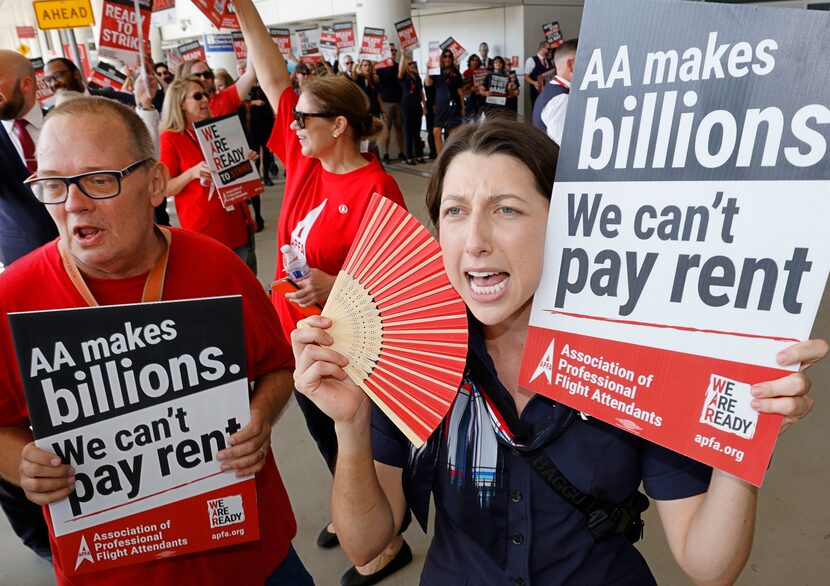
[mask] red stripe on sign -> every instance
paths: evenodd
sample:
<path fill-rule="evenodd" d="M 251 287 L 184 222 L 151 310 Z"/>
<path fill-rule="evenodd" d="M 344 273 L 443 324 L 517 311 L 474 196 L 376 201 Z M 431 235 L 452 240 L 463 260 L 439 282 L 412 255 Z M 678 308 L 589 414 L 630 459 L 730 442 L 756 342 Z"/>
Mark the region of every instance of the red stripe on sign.
<path fill-rule="evenodd" d="M 667 329 L 673 329 L 683 331 L 713 334 L 733 336 L 738 337 L 796 343 L 801 341 L 797 339 L 784 337 L 766 336 L 753 334 L 696 328 L 666 324 L 632 321 L 580 314 L 558 311 L 557 310 L 545 309 L 544 311 L 553 315 L 562 315 L 575 318 L 617 323 L 629 325 Z"/>

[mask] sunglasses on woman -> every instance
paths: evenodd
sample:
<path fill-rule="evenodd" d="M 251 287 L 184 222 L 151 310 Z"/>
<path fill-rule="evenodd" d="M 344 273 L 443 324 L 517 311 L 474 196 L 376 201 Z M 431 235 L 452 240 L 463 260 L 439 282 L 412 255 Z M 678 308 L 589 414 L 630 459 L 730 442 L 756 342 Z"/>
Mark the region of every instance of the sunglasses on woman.
<path fill-rule="evenodd" d="M 214 78 L 214 73 L 210 70 L 205 70 L 207 71 L 199 72 L 192 72 L 192 75 L 204 79 L 208 80 Z"/>
<path fill-rule="evenodd" d="M 197 102 L 202 100 L 203 99 L 208 97 L 209 96 L 205 93 L 198 91 L 188 97 L 190 97 Z"/>
<path fill-rule="evenodd" d="M 321 118 L 333 118 L 340 115 L 339 113 L 327 112 L 312 113 L 308 113 L 292 109 L 292 113 L 295 120 L 300 129 L 305 129 L 306 125 L 306 118 L 316 117 Z"/>

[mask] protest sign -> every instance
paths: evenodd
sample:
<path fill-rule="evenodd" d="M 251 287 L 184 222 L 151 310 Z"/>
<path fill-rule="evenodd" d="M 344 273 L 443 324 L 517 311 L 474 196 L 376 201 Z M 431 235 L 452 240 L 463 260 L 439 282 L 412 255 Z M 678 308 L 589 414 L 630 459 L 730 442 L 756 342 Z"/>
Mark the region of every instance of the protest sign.
<path fill-rule="evenodd" d="M 204 49 L 199 41 L 192 41 L 180 45 L 175 49 L 182 62 L 197 60 L 206 61 L 206 57 Z"/>
<path fill-rule="evenodd" d="M 228 207 L 239 201 L 264 192 L 264 186 L 255 167 L 247 158 L 249 147 L 238 116 L 234 113 L 194 123 L 194 127 L 202 153 L 212 172 L 214 185 L 224 206 Z"/>
<path fill-rule="evenodd" d="M 164 53 L 165 57 L 165 61 L 171 71 L 175 72 L 180 64 L 183 62 L 181 55 L 179 52 L 178 48 L 173 48 L 169 49 L 166 49 Z"/>
<path fill-rule="evenodd" d="M 296 31 L 300 53 L 299 57 L 301 62 L 311 64 L 320 63 L 322 59 L 318 45 L 319 41 L 319 29 L 315 27 L 313 28 L 299 29 Z"/>
<path fill-rule="evenodd" d="M 259 534 L 255 477 L 237 478 L 233 472 L 222 472 L 215 455 L 227 446 L 228 437 L 243 427 L 250 418 L 242 317 L 241 296 L 219 298 L 9 314 L 9 319 L 36 446 L 56 454 L 75 469 L 75 489 L 69 496 L 48 506 L 63 572 L 68 575 L 99 571 L 123 565 L 142 563 L 257 539 Z"/>
<path fill-rule="evenodd" d="M 830 51 L 830 14 L 728 5 L 632 0 L 623 4 L 586 1 L 575 73 L 550 209 L 543 274 L 534 302 L 519 384 L 667 447 L 760 486 L 782 419 L 752 411 L 750 385 L 788 375 L 774 360 L 778 351 L 809 336 L 830 268 L 830 236 L 825 225 L 830 213 L 830 159 L 827 154 L 830 89 L 830 69 L 821 65 Z"/>
<path fill-rule="evenodd" d="M 173 25 L 177 23 L 175 4 L 175 0 L 153 0 L 151 18 L 151 26 L 158 27 L 169 25 Z"/>
<path fill-rule="evenodd" d="M 489 89 L 490 95 L 487 96 L 485 102 L 489 104 L 498 105 L 506 105 L 506 100 L 508 85 L 510 80 L 509 75 L 493 71 L 491 75 L 490 80 Z"/>
<path fill-rule="evenodd" d="M 381 42 L 381 50 L 380 59 L 375 64 L 375 70 L 378 70 L 398 65 L 394 60 L 386 35 L 383 35 Z"/>
<path fill-rule="evenodd" d="M 428 45 L 428 52 L 427 71 L 429 75 L 439 75 L 441 72 L 440 59 L 441 49 L 439 41 L 430 41 Z"/>
<path fill-rule="evenodd" d="M 454 60 L 456 64 L 460 64 L 462 58 L 466 51 L 451 35 L 445 41 L 440 44 L 440 50 L 449 50 L 453 54 Z"/>
<path fill-rule="evenodd" d="M 274 43 L 279 48 L 280 52 L 285 59 L 288 59 L 292 57 L 292 50 L 290 30 L 286 28 L 269 27 L 269 32 Z"/>
<path fill-rule="evenodd" d="M 545 39 L 550 46 L 557 47 L 563 43 L 563 41 L 560 26 L 557 20 L 543 25 L 543 31 Z"/>
<path fill-rule="evenodd" d="M 120 91 L 128 77 L 112 65 L 103 61 L 99 61 L 98 65 L 93 69 L 90 81 L 101 87 L 110 87 Z"/>
<path fill-rule="evenodd" d="M 364 27 L 359 58 L 359 60 L 368 60 L 374 62 L 381 61 L 384 47 L 386 45 L 385 38 L 385 32 L 383 28 Z"/>
<path fill-rule="evenodd" d="M 399 38 L 401 52 L 409 52 L 419 47 L 419 43 L 415 29 L 410 17 L 401 21 L 395 23 L 396 30 Z"/>
<path fill-rule="evenodd" d="M 140 32 L 133 0 L 104 0 L 103 4 L 98 51 L 99 56 L 118 60 L 127 65 L 134 66 L 140 66 L 140 52 L 144 51 L 147 47 L 140 47 L 140 38 L 144 38 L 146 45 L 149 34 L 152 0 L 138 0 L 141 19 Z"/>
<path fill-rule="evenodd" d="M 44 79 L 44 69 L 45 67 L 43 58 L 39 57 L 30 60 L 34 70 L 37 87 L 36 92 L 36 99 L 42 103 L 51 99 L 54 95 L 49 86 Z"/>
<path fill-rule="evenodd" d="M 332 27 L 322 27 L 320 32 L 319 43 L 319 47 L 322 58 L 330 63 L 334 63 L 337 59 L 337 38 Z"/>
<path fill-rule="evenodd" d="M 230 0 L 191 0 L 195 7 L 218 29 L 239 29 L 238 22 L 235 15 L 232 11 Z"/>
<path fill-rule="evenodd" d="M 337 49 L 341 50 L 354 48 L 356 44 L 355 39 L 354 26 L 352 22 L 338 22 L 333 24 L 333 30 L 336 37 L 336 43 Z"/>
<path fill-rule="evenodd" d="M 237 64 L 243 64 L 247 63 L 247 47 L 241 31 L 232 31 L 231 35 L 232 37 L 233 48 Z"/>

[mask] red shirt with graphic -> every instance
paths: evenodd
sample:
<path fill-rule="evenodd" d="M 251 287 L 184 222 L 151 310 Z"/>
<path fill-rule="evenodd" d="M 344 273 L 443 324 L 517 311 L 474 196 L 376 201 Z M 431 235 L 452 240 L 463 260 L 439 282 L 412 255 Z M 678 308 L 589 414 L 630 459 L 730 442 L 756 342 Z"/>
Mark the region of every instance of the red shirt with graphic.
<path fill-rule="evenodd" d="M 335 174 L 324 170 L 319 160 L 302 155 L 301 146 L 295 132 L 289 128 L 293 118 L 292 109 L 296 107 L 299 98 L 294 91 L 287 90 L 282 93 L 275 117 L 275 122 L 268 146 L 283 162 L 287 171 L 285 191 L 277 232 L 277 264 L 275 280 L 285 277 L 279 246 L 291 244 L 304 255 L 309 266 L 336 276 L 344 262 L 373 193 L 379 193 L 405 208 L 402 195 L 394 179 L 384 171 L 376 157 L 371 154 L 364 154 L 369 164 L 357 170 L 343 174 Z M 291 302 L 278 295 L 274 303 L 287 340 L 297 321 L 305 318 Z"/>

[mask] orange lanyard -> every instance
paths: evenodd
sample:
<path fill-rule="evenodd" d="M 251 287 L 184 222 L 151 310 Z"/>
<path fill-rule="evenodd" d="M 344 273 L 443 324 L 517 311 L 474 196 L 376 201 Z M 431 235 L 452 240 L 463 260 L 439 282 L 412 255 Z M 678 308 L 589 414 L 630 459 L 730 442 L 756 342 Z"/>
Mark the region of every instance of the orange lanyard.
<path fill-rule="evenodd" d="M 169 254 L 171 235 L 170 231 L 163 227 L 157 226 L 165 238 L 166 244 L 164 252 L 151 270 L 147 277 L 142 295 L 142 303 L 161 301 Z M 74 262 L 59 241 L 58 248 L 65 271 L 79 293 L 89 306 L 95 307 L 99 305 L 87 285 Z"/>

